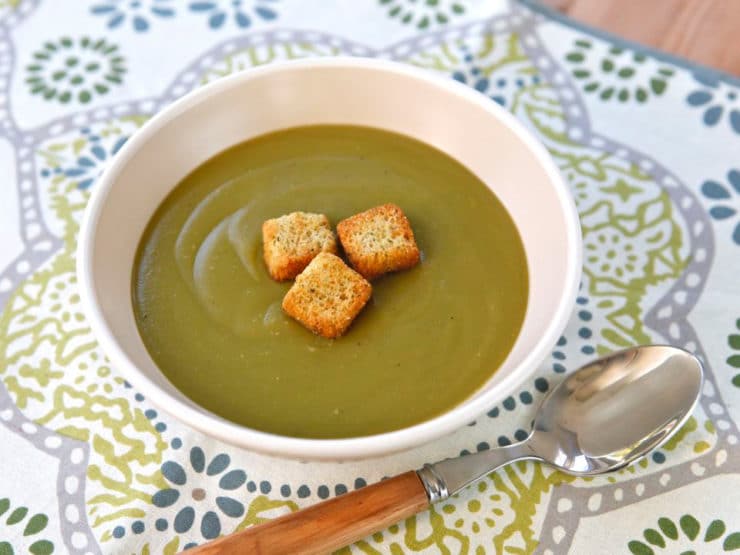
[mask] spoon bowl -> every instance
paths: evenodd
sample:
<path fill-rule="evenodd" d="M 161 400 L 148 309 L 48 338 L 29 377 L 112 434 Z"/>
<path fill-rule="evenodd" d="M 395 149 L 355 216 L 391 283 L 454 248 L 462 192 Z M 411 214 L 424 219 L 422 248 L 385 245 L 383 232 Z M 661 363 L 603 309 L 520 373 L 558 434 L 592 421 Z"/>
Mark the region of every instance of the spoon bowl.
<path fill-rule="evenodd" d="M 568 473 L 578 475 L 593 475 L 622 468 L 663 443 L 687 420 L 699 396 L 703 379 L 702 365 L 692 354 L 674 347 L 656 345 L 632 348 L 611 354 L 577 370 L 551 392 L 543 402 L 534 420 L 533 432 L 527 441 L 531 449 L 539 458 Z"/>
<path fill-rule="evenodd" d="M 522 442 L 425 466 L 418 473 L 432 502 L 443 500 L 484 475 L 505 464 L 522 459 L 540 460 L 570 474 L 583 476 L 594 475 L 623 468 L 670 438 L 687 419 L 698 399 L 703 381 L 703 369 L 701 363 L 694 355 L 676 347 L 656 345 L 632 347 L 603 357 L 576 370 L 550 392 L 537 411 L 530 436 Z"/>

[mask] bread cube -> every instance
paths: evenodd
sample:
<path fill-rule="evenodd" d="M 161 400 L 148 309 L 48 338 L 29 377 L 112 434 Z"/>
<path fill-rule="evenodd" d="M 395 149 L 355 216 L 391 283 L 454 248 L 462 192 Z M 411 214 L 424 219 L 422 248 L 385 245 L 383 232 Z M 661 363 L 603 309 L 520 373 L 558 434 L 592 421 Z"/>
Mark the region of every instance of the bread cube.
<path fill-rule="evenodd" d="M 265 221 L 262 226 L 264 259 L 271 277 L 278 281 L 286 281 L 294 278 L 321 252 L 337 253 L 336 239 L 326 215 L 300 212 L 293 213 Z"/>
<path fill-rule="evenodd" d="M 420 261 L 420 254 L 409 222 L 401 208 L 393 204 L 385 204 L 355 215 L 340 222 L 337 226 L 337 233 L 350 264 L 366 279 L 371 280 L 385 273 L 413 268 Z"/>
<path fill-rule="evenodd" d="M 344 333 L 371 297 L 372 287 L 364 278 L 345 264 L 339 257 L 329 253 L 319 253 L 297 277 L 295 282 L 283 299 L 282 307 L 285 312 L 315 333 L 327 338 L 336 338 Z"/>

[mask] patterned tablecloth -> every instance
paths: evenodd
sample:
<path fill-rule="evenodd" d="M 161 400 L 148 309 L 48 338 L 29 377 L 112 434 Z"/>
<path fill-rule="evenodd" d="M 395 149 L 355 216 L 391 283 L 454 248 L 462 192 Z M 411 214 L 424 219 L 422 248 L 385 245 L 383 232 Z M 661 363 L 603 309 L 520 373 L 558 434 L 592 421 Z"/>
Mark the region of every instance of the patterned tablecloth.
<path fill-rule="evenodd" d="M 346 553 L 679 553 L 718 553 L 740 549 L 740 126 L 740 82 L 580 29 L 521 4 L 486 0 L 0 0 L 0 305 L 0 553 L 171 553 L 442 457 L 477 451 L 523 438 L 538 401 L 566 372 L 600 353 L 633 344 L 667 341 L 698 353 L 707 364 L 707 383 L 693 416 L 673 440 L 634 466 L 608 477 L 575 479 L 538 464 L 518 463 L 490 475 L 455 498 L 355 544 Z M 109 366 L 81 313 L 74 270 L 76 239 L 80 217 L 102 167 L 152 114 L 193 88 L 256 65 L 300 57 L 338 55 L 390 57 L 466 83 L 511 111 L 543 141 L 570 185 L 582 218 L 585 248 L 582 289 L 567 330 L 534 377 L 478 421 L 437 443 L 379 460 L 341 464 L 304 464 L 256 455 L 206 437 L 156 409 Z"/>

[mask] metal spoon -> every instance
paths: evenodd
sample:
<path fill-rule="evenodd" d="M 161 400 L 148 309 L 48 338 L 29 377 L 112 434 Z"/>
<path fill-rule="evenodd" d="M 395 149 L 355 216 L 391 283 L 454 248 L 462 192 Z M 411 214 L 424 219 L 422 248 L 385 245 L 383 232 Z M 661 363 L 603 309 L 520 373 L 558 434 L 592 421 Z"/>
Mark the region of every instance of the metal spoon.
<path fill-rule="evenodd" d="M 502 466 L 521 459 L 533 459 L 547 463 L 567 473 L 581 476 L 601 474 L 625 467 L 669 439 L 688 418 L 699 396 L 703 380 L 703 369 L 698 359 L 686 351 L 668 346 L 641 346 L 611 354 L 577 370 L 551 391 L 541 404 L 533 422 L 533 430 L 527 439 L 519 443 L 427 465 L 416 472 L 409 472 L 193 549 L 187 553 L 209 554 L 239 552 L 282 554 L 304 554 L 325 553 L 357 540 L 416 513 L 430 504 L 446 499 L 481 477 Z"/>

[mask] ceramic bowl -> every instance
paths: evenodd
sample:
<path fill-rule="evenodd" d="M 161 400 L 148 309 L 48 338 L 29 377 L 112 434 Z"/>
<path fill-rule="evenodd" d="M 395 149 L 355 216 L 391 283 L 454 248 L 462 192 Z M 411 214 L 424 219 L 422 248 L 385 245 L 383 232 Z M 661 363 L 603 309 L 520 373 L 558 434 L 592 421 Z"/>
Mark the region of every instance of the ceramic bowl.
<path fill-rule="evenodd" d="M 156 115 L 126 143 L 97 182 L 81 228 L 77 268 L 83 300 L 92 329 L 115 368 L 156 406 L 204 433 L 251 450 L 299 459 L 345 460 L 383 455 L 429 442 L 465 425 L 511 394 L 542 363 L 561 334 L 572 309 L 580 279 L 581 236 L 573 199 L 545 149 L 516 119 L 490 99 L 446 77 L 438 77 L 418 68 L 380 60 L 349 58 L 329 58 L 263 66 L 230 76 L 191 92 Z M 232 145 L 275 130 L 313 124 L 345 124 L 376 127 L 410 136 L 448 153 L 476 174 L 500 199 L 515 221 L 524 244 L 529 271 L 529 302 L 520 334 L 504 363 L 474 395 L 438 417 L 410 427 L 379 435 L 333 440 L 304 439 L 269 434 L 232 423 L 198 406 L 175 388 L 152 361 L 138 332 L 132 304 L 132 270 L 138 243 L 153 212 L 178 182 L 203 162 Z"/>

